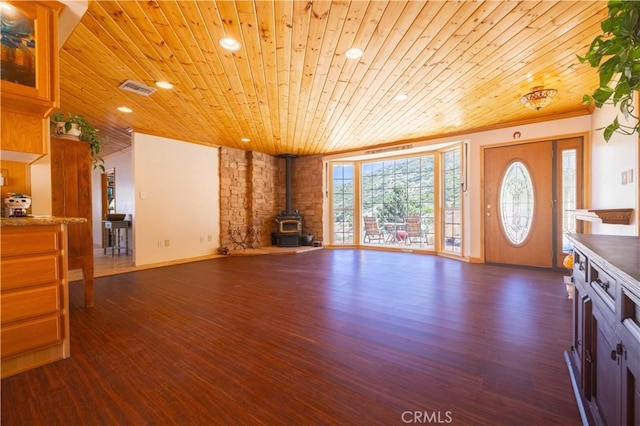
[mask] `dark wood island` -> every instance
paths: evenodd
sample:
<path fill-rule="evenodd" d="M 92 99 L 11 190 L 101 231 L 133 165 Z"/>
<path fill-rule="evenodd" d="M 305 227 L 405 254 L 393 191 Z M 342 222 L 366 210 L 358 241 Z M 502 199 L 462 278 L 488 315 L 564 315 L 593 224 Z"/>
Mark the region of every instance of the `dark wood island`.
<path fill-rule="evenodd" d="M 636 236 L 573 234 L 569 238 L 574 244 L 574 257 L 573 278 L 575 286 L 573 313 L 573 328 L 571 350 L 565 354 L 584 424 L 623 425 L 640 425 L 640 238 Z"/>

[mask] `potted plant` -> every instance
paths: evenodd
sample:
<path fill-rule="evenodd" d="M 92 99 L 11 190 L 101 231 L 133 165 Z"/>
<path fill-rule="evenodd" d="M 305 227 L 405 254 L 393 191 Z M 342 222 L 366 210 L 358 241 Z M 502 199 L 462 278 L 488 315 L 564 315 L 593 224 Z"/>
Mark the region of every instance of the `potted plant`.
<path fill-rule="evenodd" d="M 580 63 L 588 62 L 592 67 L 597 68 L 600 80 L 599 86 L 591 95 L 583 95 L 583 104 L 587 105 L 594 101 L 595 106 L 600 108 L 606 103 L 611 103 L 619 108 L 626 120 L 631 121 L 631 125 L 619 123 L 617 115 L 613 122 L 604 128 L 604 139 L 608 142 L 615 131 L 628 136 L 640 132 L 640 123 L 638 114 L 635 110 L 634 94 L 640 87 L 640 2 L 632 0 L 611 0 L 608 4 L 608 16 L 601 24 L 603 34 L 598 36 L 594 39 L 584 57 L 578 56 Z"/>
<path fill-rule="evenodd" d="M 574 256 L 572 251 L 567 254 L 563 260 L 563 266 L 569 270 L 569 276 L 564 276 L 564 281 L 569 299 L 573 299 L 574 293 L 574 281 L 572 276 L 573 274 Z"/>
<path fill-rule="evenodd" d="M 59 112 L 51 115 L 50 123 L 52 135 L 59 136 L 72 136 L 77 138 L 81 141 L 87 142 L 89 145 L 94 168 L 98 168 L 103 172 L 105 171 L 104 164 L 104 160 L 98 155 L 103 144 L 107 141 L 107 136 L 98 136 L 98 130 L 93 126 L 81 115 L 66 114 Z"/>

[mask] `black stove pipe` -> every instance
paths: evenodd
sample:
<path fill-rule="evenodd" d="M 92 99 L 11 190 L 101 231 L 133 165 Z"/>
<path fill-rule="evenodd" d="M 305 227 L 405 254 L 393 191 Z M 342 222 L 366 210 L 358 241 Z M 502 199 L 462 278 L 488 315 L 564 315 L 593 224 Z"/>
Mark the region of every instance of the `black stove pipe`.
<path fill-rule="evenodd" d="M 284 154 L 279 157 L 285 158 L 285 170 L 286 176 L 285 174 L 286 200 L 286 208 L 285 212 L 287 215 L 291 215 L 295 212 L 292 211 L 292 179 L 291 160 L 296 156 L 291 154 Z"/>

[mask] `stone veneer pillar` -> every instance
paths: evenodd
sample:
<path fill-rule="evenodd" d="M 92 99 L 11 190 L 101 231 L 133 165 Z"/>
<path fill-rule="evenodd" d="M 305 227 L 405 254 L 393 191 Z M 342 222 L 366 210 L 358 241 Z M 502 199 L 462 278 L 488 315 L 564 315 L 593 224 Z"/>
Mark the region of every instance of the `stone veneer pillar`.
<path fill-rule="evenodd" d="M 322 241 L 323 229 L 323 184 L 322 180 L 323 162 L 321 156 L 310 156 L 306 157 L 300 157 L 292 159 L 292 204 L 294 210 L 299 210 L 303 217 L 304 224 L 303 231 L 303 235 L 313 235 L 315 241 Z"/>

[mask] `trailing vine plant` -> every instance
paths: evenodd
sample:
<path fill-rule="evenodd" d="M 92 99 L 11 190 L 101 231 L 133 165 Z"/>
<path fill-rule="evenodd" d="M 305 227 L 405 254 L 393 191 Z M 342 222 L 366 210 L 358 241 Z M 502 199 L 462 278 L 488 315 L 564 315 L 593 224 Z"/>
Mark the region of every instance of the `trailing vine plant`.
<path fill-rule="evenodd" d="M 99 169 L 105 173 L 104 160 L 99 154 L 101 147 L 108 139 L 106 136 L 102 137 L 98 135 L 98 130 L 93 126 L 81 115 L 66 114 L 59 112 L 51 115 L 50 121 L 52 134 L 57 135 L 68 133 L 72 129 L 72 125 L 76 125 L 80 131 L 79 140 L 88 143 L 94 169 Z M 58 126 L 59 123 L 63 123 L 62 127 Z"/>
<path fill-rule="evenodd" d="M 608 142 L 614 133 L 629 135 L 636 133 L 640 134 L 640 120 L 635 109 L 634 94 L 640 87 L 640 2 L 636 0 L 609 0 L 608 5 L 608 16 L 601 24 L 602 34 L 594 39 L 584 57 L 578 56 L 580 63 L 588 62 L 593 68 L 598 68 L 599 80 L 599 86 L 591 95 L 583 95 L 583 104 L 587 105 L 592 102 L 599 108 L 606 104 L 617 106 L 625 118 L 624 123 L 619 122 L 617 114 L 612 123 L 606 126 L 603 133 L 604 139 Z"/>

